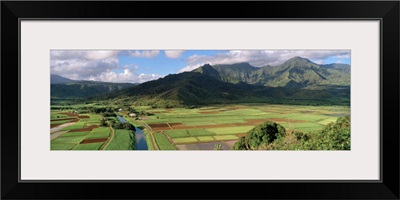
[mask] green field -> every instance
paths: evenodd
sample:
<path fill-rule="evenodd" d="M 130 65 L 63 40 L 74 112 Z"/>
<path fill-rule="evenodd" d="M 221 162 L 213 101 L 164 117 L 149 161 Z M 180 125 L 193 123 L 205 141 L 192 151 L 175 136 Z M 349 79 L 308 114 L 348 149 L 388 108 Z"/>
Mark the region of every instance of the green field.
<path fill-rule="evenodd" d="M 331 118 L 326 118 L 319 121 L 318 122 L 319 124 L 326 125 L 330 123 L 332 123 L 336 121 L 336 118 L 330 117 Z"/>
<path fill-rule="evenodd" d="M 132 131 L 128 130 L 117 129 L 118 130 L 115 130 L 114 136 L 113 138 L 106 148 L 106 150 L 133 150 L 135 147 L 134 134 Z"/>
<path fill-rule="evenodd" d="M 110 132 L 111 132 L 109 127 L 98 127 L 100 128 L 96 128 L 91 131 L 90 134 L 88 134 L 86 138 L 88 139 L 99 138 L 108 138 L 110 134 Z"/>
<path fill-rule="evenodd" d="M 61 136 L 57 138 L 53 140 L 52 139 L 52 143 L 68 143 L 77 144 L 84 140 L 85 138 L 85 136 L 71 136 L 63 137 Z"/>
<path fill-rule="evenodd" d="M 61 114 L 58 113 L 61 111 L 51 111 L 50 116 L 51 119 L 56 119 L 69 118 L 73 118 L 68 116 L 67 115 Z"/>
<path fill-rule="evenodd" d="M 81 119 L 77 122 L 76 122 L 73 124 L 62 129 L 63 130 L 70 130 L 84 128 L 84 126 L 87 120 Z"/>
<path fill-rule="evenodd" d="M 110 132 L 111 132 L 109 127 L 104 127 L 94 128 L 90 131 L 82 131 L 77 129 L 79 129 L 93 125 L 99 125 L 102 116 L 98 114 L 82 114 L 79 116 L 87 116 L 90 118 L 82 118 L 77 122 L 62 129 L 59 131 L 66 132 L 51 140 L 50 147 L 51 150 L 99 150 L 104 143 L 105 142 L 100 142 L 81 144 L 80 143 L 86 139 L 106 138 L 110 137 Z M 62 111 L 51 111 L 51 118 L 62 119 L 60 116 L 65 116 L 59 113 Z M 63 124 L 68 122 L 71 120 L 62 120 L 58 121 L 51 121 L 51 124 Z M 66 116 L 69 118 L 77 118 L 74 116 Z M 66 110 L 61 112 L 67 112 Z"/>
<path fill-rule="evenodd" d="M 159 147 L 161 151 L 162 150 L 176 150 L 175 146 L 171 144 L 168 140 L 164 135 L 165 134 L 159 133 L 153 133 L 154 137 L 155 137 L 155 141 Z"/>
<path fill-rule="evenodd" d="M 156 150 L 154 149 L 153 148 L 151 140 L 151 137 L 146 131 L 145 129 L 144 131 L 146 139 L 147 147 L 148 145 L 148 150 Z"/>
<path fill-rule="evenodd" d="M 171 138 L 175 138 L 188 137 L 190 136 L 188 130 L 186 129 L 182 129 L 184 130 L 168 130 L 164 132 L 167 133 Z"/>
<path fill-rule="evenodd" d="M 71 119 L 67 120 L 65 120 L 51 121 L 51 124 L 63 124 L 67 123 L 71 121 Z"/>
<path fill-rule="evenodd" d="M 216 140 L 220 141 L 225 140 L 233 140 L 238 139 L 238 137 L 234 135 L 220 135 L 218 136 L 213 136 Z"/>
<path fill-rule="evenodd" d="M 214 132 L 209 131 L 205 129 L 188 129 L 188 132 L 190 136 L 207 136 L 216 135 L 216 133 Z"/>
<path fill-rule="evenodd" d="M 65 133 L 58 137 L 63 137 L 78 136 L 87 136 L 90 132 L 91 131 L 87 131 L 83 132 L 69 132 Z"/>
<path fill-rule="evenodd" d="M 253 126 L 235 126 L 233 127 L 229 127 L 217 128 L 213 128 L 207 129 L 208 131 L 213 132 L 219 135 L 223 135 L 228 134 L 228 135 L 232 134 L 245 133 L 255 127 Z"/>
<path fill-rule="evenodd" d="M 86 115 L 90 117 L 90 118 L 87 122 L 88 127 L 90 125 L 99 125 L 100 121 L 102 117 L 101 115 L 95 114 L 84 114 Z"/>
<path fill-rule="evenodd" d="M 215 141 L 215 138 L 211 136 L 200 136 L 196 138 L 201 142 L 206 142 Z"/>
<path fill-rule="evenodd" d="M 189 137 L 185 138 L 179 138 L 173 139 L 173 140 L 175 144 L 188 143 L 193 143 L 198 142 L 197 138 L 195 137 Z"/>

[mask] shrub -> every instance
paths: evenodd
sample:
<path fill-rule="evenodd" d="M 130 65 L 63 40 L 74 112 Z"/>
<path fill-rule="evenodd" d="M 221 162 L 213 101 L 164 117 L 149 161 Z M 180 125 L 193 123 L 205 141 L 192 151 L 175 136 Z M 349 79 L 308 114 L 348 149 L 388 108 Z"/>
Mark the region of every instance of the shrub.
<path fill-rule="evenodd" d="M 215 144 L 214 149 L 215 150 L 223 150 L 222 145 L 220 144 Z"/>
<path fill-rule="evenodd" d="M 284 127 L 274 122 L 268 121 L 267 121 L 262 124 L 258 125 L 249 131 L 244 139 L 241 138 L 237 143 L 240 143 L 238 144 L 235 143 L 234 148 L 238 150 L 241 149 L 256 149 L 261 145 L 269 144 L 270 143 L 277 139 L 285 136 L 286 135 L 286 131 Z"/>
<path fill-rule="evenodd" d="M 315 150 L 350 150 L 351 146 L 350 129 L 350 116 L 345 116 L 337 119 L 336 123 L 331 123 L 327 125 L 321 130 L 314 133 L 315 136 L 304 143 L 304 149 Z"/>
<path fill-rule="evenodd" d="M 116 129 L 122 129 L 136 131 L 136 130 L 135 126 L 129 123 L 122 123 L 118 121 L 117 121 L 111 125 L 113 126 L 112 127 Z"/>
<path fill-rule="evenodd" d="M 309 139 L 309 136 L 306 134 L 302 132 L 297 131 L 293 131 L 292 134 L 293 135 L 295 136 L 297 140 L 301 140 L 306 141 Z"/>
<path fill-rule="evenodd" d="M 107 122 L 105 118 L 101 118 L 103 119 L 100 119 L 100 126 L 108 126 Z"/>
<path fill-rule="evenodd" d="M 242 137 L 233 145 L 232 150 L 246 150 L 245 139 L 246 138 Z"/>
<path fill-rule="evenodd" d="M 106 117 L 116 117 L 116 114 L 113 112 L 105 112 L 101 114 L 103 115 L 101 116 Z"/>

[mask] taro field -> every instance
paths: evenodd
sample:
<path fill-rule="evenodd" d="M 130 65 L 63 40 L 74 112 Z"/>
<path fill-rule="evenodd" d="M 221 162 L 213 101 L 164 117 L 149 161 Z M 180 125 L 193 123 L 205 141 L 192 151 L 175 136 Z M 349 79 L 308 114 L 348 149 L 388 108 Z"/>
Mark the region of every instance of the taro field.
<path fill-rule="evenodd" d="M 51 137 L 50 148 L 52 150 L 97 150 L 104 149 L 110 138 L 112 131 L 109 127 L 99 127 L 101 115 L 89 114 L 83 114 L 81 115 L 69 112 L 70 111 L 51 111 L 50 128 L 50 139 Z"/>
<path fill-rule="evenodd" d="M 217 144 L 223 150 L 229 150 L 240 137 L 246 136 L 247 132 L 257 125 L 267 121 L 272 121 L 280 124 L 285 127 L 289 135 L 292 131 L 310 132 L 320 130 L 323 126 L 335 121 L 339 117 L 350 114 L 350 106 L 310 106 L 288 105 L 246 104 L 240 105 L 218 105 L 191 109 L 183 108 L 153 108 L 146 106 L 130 107 L 136 111 L 136 117 L 129 117 L 130 112 L 122 111 L 115 111 L 116 115 L 124 117 L 127 122 L 135 126 L 140 133 L 143 131 L 148 150 L 214 150 Z M 70 111 L 52 110 L 50 122 L 51 142 L 51 150 L 133 150 L 135 136 L 129 131 L 118 129 L 114 130 L 111 126 L 100 127 L 100 120 L 104 117 L 100 114 L 77 114 Z M 115 123 L 118 119 L 114 117 L 106 117 L 107 123 Z"/>
<path fill-rule="evenodd" d="M 289 134 L 295 130 L 305 132 L 309 132 L 319 130 L 325 125 L 331 122 L 335 122 L 338 117 L 350 114 L 350 107 L 342 106 L 315 106 L 279 105 L 252 104 L 248 105 L 238 105 L 212 106 L 192 109 L 178 108 L 165 109 L 146 107 L 147 106 L 135 107 L 136 110 L 149 112 L 149 116 L 140 116 L 139 121 L 145 126 L 147 131 L 151 132 L 152 148 L 156 150 L 214 150 L 215 144 L 221 144 L 223 150 L 230 150 L 233 145 L 240 137 L 244 137 L 248 131 L 257 125 L 269 120 L 280 124 L 285 127 Z"/>

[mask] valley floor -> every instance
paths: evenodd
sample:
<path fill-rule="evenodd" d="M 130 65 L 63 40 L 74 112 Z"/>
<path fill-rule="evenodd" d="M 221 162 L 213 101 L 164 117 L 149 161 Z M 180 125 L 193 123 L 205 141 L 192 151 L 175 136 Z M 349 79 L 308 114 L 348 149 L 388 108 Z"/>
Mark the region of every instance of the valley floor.
<path fill-rule="evenodd" d="M 218 145 L 223 150 L 229 150 L 240 137 L 244 137 L 249 130 L 266 121 L 272 121 L 280 124 L 285 127 L 288 134 L 294 131 L 308 132 L 319 130 L 325 125 L 335 121 L 338 117 L 350 114 L 350 107 L 342 106 L 305 106 L 283 105 L 253 104 L 243 104 L 239 105 L 218 105 L 192 109 L 180 108 L 152 108 L 148 106 L 134 107 L 137 112 L 148 114 L 135 118 L 129 117 L 129 112 L 124 111 L 114 112 L 136 127 L 143 128 L 148 150 L 214 150 Z M 51 150 L 133 150 L 129 145 L 129 132 L 122 130 L 115 130 L 110 127 L 100 127 L 101 114 L 74 114 L 68 111 L 51 110 L 51 125 L 57 137 L 51 137 Z M 62 134 L 57 134 L 57 131 L 62 131 Z M 64 126 L 73 122 L 71 126 Z"/>
<path fill-rule="evenodd" d="M 281 105 L 265 105 L 260 104 L 256 105 L 248 104 L 250 105 L 229 105 L 223 106 L 219 105 L 194 109 L 176 108 L 168 109 L 164 109 L 145 107 L 136 107 L 135 109 L 149 112 L 149 116 L 142 117 L 142 122 L 149 126 L 152 133 L 158 146 L 156 148 L 163 150 L 179 149 L 182 150 L 213 150 L 216 144 L 221 144 L 223 150 L 229 150 L 238 139 L 245 136 L 247 132 L 257 125 L 267 121 L 272 121 L 280 124 L 285 127 L 288 133 L 295 131 L 307 132 L 319 130 L 325 125 L 335 121 L 338 117 L 350 114 L 350 108 L 342 106 L 303 106 Z"/>

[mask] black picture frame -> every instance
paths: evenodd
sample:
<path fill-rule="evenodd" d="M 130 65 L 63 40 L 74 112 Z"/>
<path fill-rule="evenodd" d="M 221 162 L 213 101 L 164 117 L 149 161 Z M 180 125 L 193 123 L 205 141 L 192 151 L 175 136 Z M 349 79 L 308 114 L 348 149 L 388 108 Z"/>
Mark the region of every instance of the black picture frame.
<path fill-rule="evenodd" d="M 204 199 L 208 198 L 227 199 L 341 199 L 399 199 L 399 61 L 399 1 L 280 1 L 262 1 L 244 2 L 240 1 L 198 2 L 176 1 L 171 2 L 163 1 L 156 2 L 122 1 L 113 2 L 105 1 L 88 1 L 84 2 L 76 1 L 1 1 L 1 10 L 1 135 L 1 199 L 126 199 L 176 199 L 189 198 Z M 381 19 L 381 120 L 381 181 L 358 181 L 354 182 L 338 181 L 333 182 L 319 181 L 169 181 L 124 182 L 72 181 L 48 182 L 19 182 L 19 142 L 18 133 L 21 124 L 16 120 L 21 113 L 20 100 L 19 58 L 19 19 L 179 19 L 183 20 L 188 19 L 196 20 L 231 19 L 241 20 L 256 19 L 260 20 L 271 19 L 333 19 L 338 20 L 361 19 Z M 164 8 L 156 11 L 151 9 L 154 7 Z M 149 188 L 158 188 L 157 193 Z M 167 189 L 180 189 L 172 192 Z M 229 188 L 228 192 L 223 188 Z M 135 190 L 143 192 L 131 192 Z"/>

